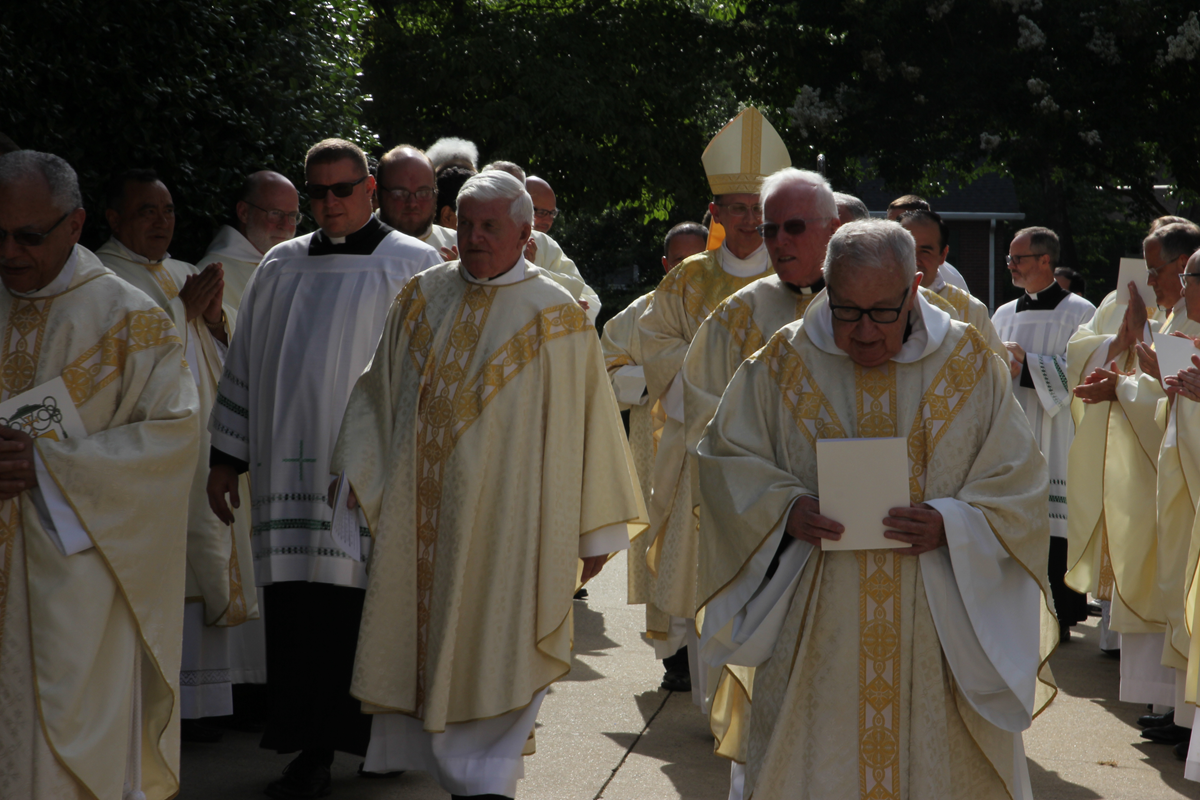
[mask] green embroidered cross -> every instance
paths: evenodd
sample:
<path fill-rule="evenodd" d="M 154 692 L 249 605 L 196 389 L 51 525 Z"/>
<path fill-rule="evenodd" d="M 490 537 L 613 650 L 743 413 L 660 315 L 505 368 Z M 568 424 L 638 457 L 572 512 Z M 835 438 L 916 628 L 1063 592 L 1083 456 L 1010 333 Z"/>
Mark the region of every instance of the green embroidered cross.
<path fill-rule="evenodd" d="M 305 463 L 316 463 L 316 458 L 303 458 L 303 439 L 300 442 L 300 449 L 298 457 L 292 458 L 285 458 L 281 460 L 285 463 L 298 463 L 300 472 L 300 480 L 303 481 L 303 467 Z"/>

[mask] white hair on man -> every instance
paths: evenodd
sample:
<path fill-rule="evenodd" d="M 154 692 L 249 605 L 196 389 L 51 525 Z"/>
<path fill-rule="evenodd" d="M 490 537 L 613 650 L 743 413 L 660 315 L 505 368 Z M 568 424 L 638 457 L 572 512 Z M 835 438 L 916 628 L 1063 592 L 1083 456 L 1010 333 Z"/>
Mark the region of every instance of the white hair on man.
<path fill-rule="evenodd" d="M 858 197 L 845 193 L 835 192 L 834 197 L 840 216 L 844 208 L 848 211 L 850 216 L 850 221 L 869 218 L 870 213 L 864 202 Z"/>
<path fill-rule="evenodd" d="M 916 274 L 915 241 L 910 233 L 897 222 L 870 218 L 849 222 L 839 227 L 829 241 L 823 272 L 827 284 L 833 288 L 836 283 L 835 276 L 848 269 L 877 269 L 900 270 L 907 284 L 911 284 Z"/>
<path fill-rule="evenodd" d="M 456 202 L 460 204 L 464 198 L 471 198 L 483 203 L 502 199 L 511 201 L 509 212 L 512 219 L 519 225 L 527 224 L 532 225 L 534 208 L 532 199 L 521 182 L 507 173 L 499 170 L 486 170 L 467 179 L 458 193 Z"/>
<path fill-rule="evenodd" d="M 444 166 L 455 165 L 466 167 L 477 172 L 479 155 L 477 146 L 471 141 L 456 137 L 445 137 L 438 140 L 425 151 L 425 155 L 429 158 L 436 172 Z"/>
<path fill-rule="evenodd" d="M 53 154 L 29 150 L 19 150 L 0 157 L 0 185 L 8 184 L 33 174 L 40 174 L 48 183 L 54 208 L 63 213 L 68 213 L 82 207 L 83 203 L 76 172 L 64 159 Z"/>
<path fill-rule="evenodd" d="M 823 218 L 838 218 L 837 206 L 831 186 L 823 176 L 816 172 L 788 167 L 776 172 L 764 179 L 760 192 L 760 202 L 764 207 L 771 196 L 786 187 L 800 184 L 812 187 L 816 193 L 815 209 Z"/>

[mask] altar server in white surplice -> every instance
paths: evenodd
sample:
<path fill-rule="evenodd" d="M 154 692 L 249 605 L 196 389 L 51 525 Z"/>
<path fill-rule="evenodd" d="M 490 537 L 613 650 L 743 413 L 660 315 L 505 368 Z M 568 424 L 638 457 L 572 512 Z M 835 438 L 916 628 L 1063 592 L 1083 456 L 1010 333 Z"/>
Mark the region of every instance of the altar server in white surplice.
<path fill-rule="evenodd" d="M 702 649 L 709 663 L 756 665 L 744 792 L 746 797 L 817 799 L 887 796 L 955 800 L 1029 800 L 1031 793 L 1021 733 L 1053 696 L 1053 681 L 1044 663 L 1055 643 L 1044 576 L 1048 546 L 1047 471 L 1022 410 L 1011 393 L 1008 369 L 976 330 L 932 306 L 920 290 L 912 237 L 893 221 L 865 220 L 844 224 L 831 238 L 825 265 L 826 290 L 809 305 L 802 320 L 785 326 L 737 370 L 698 448 L 705 545 L 717 555 L 706 583 L 720 588 L 703 608 Z M 841 538 L 843 526 L 819 513 L 817 439 L 905 437 L 910 504 L 891 508 L 881 522 L 884 537 L 909 545 L 898 549 L 825 551 L 822 541 Z"/>
<path fill-rule="evenodd" d="M 1059 254 L 1059 237 L 1047 228 L 1035 227 L 1019 230 L 1011 242 L 1007 261 L 1014 285 L 1025 290 L 1023 296 L 998 308 L 991 320 L 1010 353 L 1013 391 L 1024 410 L 1050 471 L 1049 498 L 1050 540 L 1049 575 L 1062 641 L 1070 641 L 1070 627 L 1087 618 L 1086 596 L 1067 587 L 1063 580 L 1067 567 L 1067 486 L 1068 456 L 1074 433 L 1074 423 L 1070 411 L 1071 396 L 1067 374 L 1067 346 L 1074 333 L 1095 314 L 1095 308 L 1088 300 L 1063 290 L 1053 277 Z"/>
<path fill-rule="evenodd" d="M 186 359 L 197 388 L 202 420 L 211 412 L 233 321 L 233 311 L 226 314 L 223 304 L 223 267 L 217 262 L 201 270 L 168 256 L 176 222 L 171 192 L 151 170 L 134 170 L 117 175 L 107 188 L 106 219 L 114 235 L 96 252 L 105 266 L 142 291 L 170 314 L 184 342 Z M 250 509 L 243 509 L 230 527 L 217 518 L 209 507 L 206 494 L 208 435 L 202 431 L 189 503 L 187 527 L 188 557 L 180 702 L 183 720 L 181 734 L 184 741 L 216 741 L 221 731 L 199 721 L 203 718 L 233 713 L 229 629 L 259 616 L 250 553 Z"/>
<path fill-rule="evenodd" d="M 184 344 L 168 315 L 146 295 L 105 268 L 93 253 L 77 245 L 85 217 L 75 172 L 58 156 L 21 150 L 0 158 L 0 401 L 7 401 L 60 378 L 67 390 L 58 407 L 73 403 L 87 435 L 82 437 L 51 429 L 32 441 L 24 425 L 0 426 L 0 797 L 27 800 L 165 800 L 179 793 L 180 654 L 183 624 L 188 491 L 196 468 L 199 425 L 195 384 L 184 362 Z M 47 408 L 40 420 L 54 423 Z"/>
<path fill-rule="evenodd" d="M 365 580 L 365 566 L 338 547 L 330 535 L 331 512 L 325 501 L 329 460 L 350 391 L 373 354 L 391 302 L 412 275 L 440 261 L 433 249 L 388 227 L 372 215 L 373 182 L 363 151 L 351 143 L 331 138 L 312 147 L 306 161 L 307 191 L 319 231 L 278 245 L 265 256 L 244 294 L 211 421 L 212 445 L 209 499 L 219 516 L 232 519 L 231 505 L 252 508 L 256 579 L 264 587 L 268 669 L 274 702 L 261 746 L 283 753 L 302 751 L 281 779 L 267 788 L 278 798 L 327 789 L 334 750 L 365 755 L 370 723 L 348 693 Z M 251 497 L 240 496 L 236 488 L 239 473 L 250 472 Z M 362 553 L 370 554 L 370 530 L 360 528 Z"/>
<path fill-rule="evenodd" d="M 360 506 L 375 537 L 354 673 L 353 693 L 374 716 L 365 770 L 375 772 L 418 769 L 431 773 L 453 797 L 513 798 L 524 771 L 522 754 L 532 752 L 534 722 L 548 687 L 571 669 L 572 601 L 580 558 L 585 582 L 645 527 L 644 510 L 595 331 L 572 296 L 521 256 L 532 223 L 532 202 L 520 182 L 500 171 L 485 171 L 464 183 L 457 205 L 463 259 L 429 269 L 409 282 L 393 306 L 375 356 L 350 397 L 331 467 L 351 487 L 339 516 Z"/>

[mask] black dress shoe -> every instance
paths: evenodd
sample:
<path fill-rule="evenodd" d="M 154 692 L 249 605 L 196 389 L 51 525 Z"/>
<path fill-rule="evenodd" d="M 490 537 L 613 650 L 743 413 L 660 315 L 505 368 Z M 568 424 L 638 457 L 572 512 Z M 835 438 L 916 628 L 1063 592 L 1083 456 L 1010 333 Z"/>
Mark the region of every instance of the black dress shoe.
<path fill-rule="evenodd" d="M 665 672 L 664 677 L 660 685 L 662 689 L 674 692 L 690 692 L 692 688 L 690 673 L 686 671 L 669 670 Z"/>
<path fill-rule="evenodd" d="M 588 590 L 585 588 L 581 588 L 573 595 L 573 599 L 578 600 L 586 599 L 588 596 Z"/>
<path fill-rule="evenodd" d="M 220 741 L 223 735 L 221 730 L 201 722 L 197 719 L 182 719 L 180 733 L 182 741 L 200 743 L 215 743 Z"/>
<path fill-rule="evenodd" d="M 405 770 L 398 770 L 383 772 L 365 771 L 365 761 L 358 766 L 357 773 L 358 777 L 370 779 L 383 779 L 399 777 L 404 774 Z"/>
<path fill-rule="evenodd" d="M 1070 624 L 1059 622 L 1060 633 L 1059 642 L 1062 643 L 1069 643 L 1071 639 Z"/>
<path fill-rule="evenodd" d="M 306 758 L 302 755 L 291 762 L 284 770 L 283 777 L 269 784 L 264 791 L 267 796 L 280 800 L 306 800 L 328 796 L 331 792 L 331 776 L 329 767 Z"/>
<path fill-rule="evenodd" d="M 1103 611 L 1102 606 L 1097 602 L 1087 602 L 1087 608 L 1088 616 L 1093 617 L 1102 617 Z"/>
<path fill-rule="evenodd" d="M 1177 759 L 1181 761 L 1186 761 L 1189 747 L 1189 741 L 1178 742 L 1174 747 L 1174 753 Z"/>
<path fill-rule="evenodd" d="M 1144 729 L 1161 727 L 1174 724 L 1174 715 L 1173 709 L 1162 714 L 1149 714 L 1138 717 L 1137 724 Z"/>
<path fill-rule="evenodd" d="M 1173 745 L 1190 740 L 1191 729 L 1172 724 L 1166 726 L 1151 728 L 1142 731 L 1141 736 L 1153 742 L 1162 744 Z"/>

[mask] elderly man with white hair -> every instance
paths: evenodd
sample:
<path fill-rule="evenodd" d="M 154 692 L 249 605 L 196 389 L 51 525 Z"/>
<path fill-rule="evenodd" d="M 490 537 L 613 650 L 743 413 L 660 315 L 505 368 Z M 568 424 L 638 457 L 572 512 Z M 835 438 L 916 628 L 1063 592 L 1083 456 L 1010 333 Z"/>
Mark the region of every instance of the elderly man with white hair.
<path fill-rule="evenodd" d="M 1052 677 L 1042 664 L 1054 642 L 1044 579 L 1048 536 L 1046 467 L 1009 385 L 1008 371 L 976 330 L 933 306 L 920 291 L 913 238 L 895 222 L 864 220 L 843 225 L 830 240 L 824 270 L 827 287 L 797 322 L 785 326 L 737 370 L 698 448 L 703 547 L 714 567 L 706 577 L 702 651 L 708 663 L 756 666 L 745 781 L 745 796 L 813 798 L 846 797 L 1031 798 L 1021 733 L 1053 695 Z M 816 446 L 819 439 L 902 437 L 910 504 L 889 508 L 867 550 L 829 549 L 845 533 L 842 523 L 821 514 Z M 865 475 L 861 493 L 874 491 Z"/>
<path fill-rule="evenodd" d="M 351 395 L 332 462 L 336 479 L 329 494 L 347 496 L 336 515 L 360 506 L 374 540 L 351 693 L 374 715 L 365 771 L 420 770 L 430 773 L 455 797 L 514 797 L 539 708 L 549 686 L 570 671 L 573 595 L 580 558 L 585 582 L 646 526 L 644 508 L 595 330 L 570 293 L 522 257 L 533 219 L 532 201 L 521 182 L 495 169 L 469 178 L 457 196 L 461 259 L 426 270 L 408 283 L 392 307 L 374 358 Z"/>

